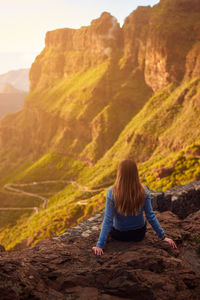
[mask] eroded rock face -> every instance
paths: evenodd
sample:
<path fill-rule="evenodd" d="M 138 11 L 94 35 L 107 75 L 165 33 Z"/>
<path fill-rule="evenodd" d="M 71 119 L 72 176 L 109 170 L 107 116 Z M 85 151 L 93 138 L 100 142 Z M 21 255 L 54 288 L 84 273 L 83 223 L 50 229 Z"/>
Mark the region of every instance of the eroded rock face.
<path fill-rule="evenodd" d="M 122 46 L 123 43 L 121 29 L 117 19 L 109 13 L 105 12 L 97 19 L 93 20 L 89 26 L 83 26 L 79 29 L 73 29 L 69 28 L 59 29 L 47 32 L 45 40 L 45 47 L 41 54 L 36 59 L 31 68 L 30 74 L 31 90 L 32 90 L 39 84 L 41 88 L 49 85 L 49 80 L 56 79 L 68 76 L 79 71 L 83 68 L 87 69 L 88 68 L 102 63 L 106 59 L 112 56 L 114 52 L 118 51 Z"/>
<path fill-rule="evenodd" d="M 124 59 L 126 63 L 127 63 L 133 68 L 138 65 L 141 70 L 144 70 L 145 61 L 146 53 L 146 45 L 148 34 L 148 26 L 151 15 L 151 10 L 150 6 L 146 7 L 138 7 L 137 10 L 132 13 L 128 16 L 126 18 L 123 27 L 122 27 L 124 39 Z"/>
<path fill-rule="evenodd" d="M 153 91 L 161 90 L 171 83 L 180 84 L 183 79 L 187 81 L 199 75 L 199 69 L 200 9 L 198 0 L 182 0 L 171 1 L 166 0 L 153 7 L 139 7 L 126 18 L 122 29 L 115 17 L 105 11 L 100 17 L 92 21 L 90 26 L 84 26 L 79 29 L 64 28 L 47 32 L 43 51 L 37 56 L 30 70 L 30 80 L 31 92 L 25 100 L 24 110 L 6 117 L 0 124 L 0 146 L 6 153 L 12 153 L 16 148 L 16 155 L 23 158 L 28 155 L 34 160 L 38 158 L 51 148 L 57 153 L 85 161 L 90 165 L 96 163 L 116 141 L 125 126 L 139 111 L 152 95 Z M 64 90 L 65 82 L 75 74 L 91 72 L 92 67 L 100 67 L 92 77 L 99 79 L 87 86 L 84 80 L 80 77 L 84 84 L 75 85 L 80 79 L 69 85 L 69 94 Z M 168 147 L 168 139 L 151 135 L 148 133 L 146 137 L 143 133 L 144 144 L 140 142 L 142 148 L 146 149 L 150 146 L 152 153 L 159 143 Z M 139 162 L 149 158 L 149 150 L 137 154 Z M 181 150 L 183 142 L 174 140 L 172 146 L 173 151 Z M 179 105 L 184 101 L 184 96 L 179 99 Z M 134 139 L 140 138 L 140 132 Z M 134 149 L 136 140 L 132 140 Z M 198 99 L 194 101 L 199 106 Z M 97 76 L 100 71 L 101 77 Z"/>
<path fill-rule="evenodd" d="M 194 78 L 200 76 L 200 42 L 197 42 L 189 52 L 186 58 L 186 71 L 184 79 L 187 80 L 191 78 Z M 199 40 L 200 38 L 200 28 L 199 30 Z"/>
<path fill-rule="evenodd" d="M 196 234 L 200 229 L 200 211 L 189 216 L 184 220 L 179 220 L 177 216 L 170 211 L 157 213 L 157 218 L 169 237 L 174 239 L 179 248 L 173 249 L 165 242 L 159 240 L 148 223 L 145 240 L 138 242 L 122 242 L 114 240 L 109 236 L 103 255 L 98 257 L 94 255 L 91 249 L 96 243 L 100 231 L 90 234 L 87 238 L 81 237 L 74 237 L 58 239 L 48 239 L 40 241 L 34 248 L 17 251 L 1 253 L 0 262 L 0 292 L 2 300 L 9 299 L 86 299 L 99 300 L 134 299 L 149 299 L 197 299 L 200 292 L 200 273 L 196 267 L 199 263 L 198 245 L 195 241 Z M 188 256 L 193 251 L 193 261 Z"/>
<path fill-rule="evenodd" d="M 73 73 L 80 71 L 84 67 L 85 69 L 99 64 L 122 51 L 123 55 L 120 63 L 121 67 L 134 68 L 138 66 L 144 73 L 146 83 L 155 91 L 162 89 L 171 82 L 180 83 L 186 73 L 193 69 L 194 59 L 197 55 L 198 49 L 198 43 L 200 36 L 200 24 L 199 20 L 200 12 L 199 0 L 179 0 L 173 1 L 169 1 L 162 1 L 153 7 L 139 7 L 126 18 L 124 24 L 121 29 L 116 18 L 107 12 L 103 12 L 99 18 L 92 21 L 90 26 L 83 26 L 79 29 L 65 28 L 47 32 L 45 40 L 45 48 L 37 57 L 30 70 L 30 87 L 32 91 L 36 87 L 44 88 L 53 85 L 52 79 L 66 78 Z M 199 63 L 196 63 L 196 68 L 193 73 L 197 75 Z"/>
<path fill-rule="evenodd" d="M 160 3 L 152 8 L 148 7 L 140 7 L 127 17 L 123 26 L 124 42 L 124 56 L 128 63 L 132 62 L 132 68 L 136 65 L 143 69 L 146 82 L 154 91 L 162 89 L 170 83 L 180 83 L 187 71 L 187 79 L 198 75 L 198 70 L 199 62 L 194 59 L 198 56 L 198 49 L 199 45 L 194 45 L 199 39 L 200 29 L 200 24 L 198 20 L 200 13 L 200 6 L 198 1 L 179 0 L 175 1 L 160 1 Z"/>
<path fill-rule="evenodd" d="M 195 181 L 188 184 L 174 187 L 164 192 L 160 192 L 152 191 L 152 207 L 157 210 L 161 212 L 164 211 L 171 211 L 175 214 L 181 219 L 185 218 L 192 213 L 197 212 L 200 208 L 200 181 Z"/>

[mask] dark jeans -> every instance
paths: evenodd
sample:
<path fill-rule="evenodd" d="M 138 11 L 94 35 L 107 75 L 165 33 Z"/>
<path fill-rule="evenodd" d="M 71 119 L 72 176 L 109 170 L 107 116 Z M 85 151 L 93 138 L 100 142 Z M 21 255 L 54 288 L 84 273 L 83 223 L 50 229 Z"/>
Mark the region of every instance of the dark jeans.
<path fill-rule="evenodd" d="M 135 241 L 135 242 L 143 240 L 145 238 L 146 228 L 146 223 L 145 221 L 145 225 L 141 228 L 133 230 L 124 231 L 120 231 L 116 229 L 113 226 L 110 232 L 110 236 L 115 239 L 122 241 Z"/>

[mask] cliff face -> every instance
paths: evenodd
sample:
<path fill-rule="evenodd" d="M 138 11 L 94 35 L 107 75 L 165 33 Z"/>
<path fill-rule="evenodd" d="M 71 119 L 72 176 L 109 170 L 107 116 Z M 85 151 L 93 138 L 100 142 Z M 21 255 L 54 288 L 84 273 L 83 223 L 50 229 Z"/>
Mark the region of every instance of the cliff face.
<path fill-rule="evenodd" d="M 105 12 L 101 14 L 100 18 L 92 21 L 90 26 L 84 26 L 77 30 L 68 28 L 51 31 L 52 32 L 47 32 L 45 40 L 45 48 L 42 52 L 36 59 L 32 66 L 30 73 L 31 90 L 35 88 L 38 84 L 41 87 L 48 86 L 48 80 L 53 84 L 54 84 L 53 80 L 63 77 L 66 78 L 72 74 L 77 72 L 84 68 L 85 70 L 91 67 L 102 63 L 106 59 L 112 56 L 116 49 L 120 50 L 123 45 L 123 38 L 120 26 L 116 18 Z"/>
<path fill-rule="evenodd" d="M 120 63 L 123 67 L 126 62 L 132 69 L 138 65 L 144 72 L 145 82 L 155 91 L 163 88 L 168 84 L 172 82 L 180 83 L 186 72 L 186 67 L 185 63 L 189 52 L 194 48 L 197 49 L 194 45 L 200 39 L 199 22 L 200 7 L 198 1 L 194 0 L 190 1 L 178 1 L 162 1 L 157 5 L 153 7 L 140 7 L 126 18 L 123 26 L 121 29 L 115 17 L 105 12 L 97 19 L 92 21 L 90 26 L 84 26 L 77 30 L 68 28 L 47 32 L 45 42 L 45 48 L 42 52 L 36 59 L 32 66 L 30 73 L 31 89 L 33 89 L 37 86 L 43 87 L 55 84 L 54 80 L 62 77 L 66 77 L 81 70 L 81 68 L 88 68 L 102 63 L 106 58 L 111 57 L 122 48 L 123 56 Z"/>
<path fill-rule="evenodd" d="M 200 42 L 196 42 L 193 47 L 189 52 L 187 55 L 186 60 L 186 69 L 185 78 L 184 76 L 185 81 L 189 80 L 191 78 L 199 77 L 200 75 Z M 199 30 L 199 41 L 200 39 L 200 28 Z"/>
<path fill-rule="evenodd" d="M 194 47 L 193 52 L 188 56 L 190 57 L 196 53 L 197 49 L 194 45 L 199 40 L 200 28 L 199 13 L 200 15 L 200 6 L 198 1 L 162 1 L 151 9 L 150 7 L 140 7 L 129 16 L 125 20 L 123 27 L 125 44 L 124 49 L 125 57 L 132 61 L 133 65 L 138 65 L 144 69 L 145 82 L 155 91 L 162 89 L 169 84 L 173 82 L 177 84 L 181 82 L 186 72 L 186 58 L 193 47 Z M 190 58 L 187 58 L 187 64 L 193 65 L 189 63 Z M 198 63 L 192 63 L 196 65 L 196 70 L 198 67 Z M 195 77 L 195 72 L 193 74 Z"/>
<path fill-rule="evenodd" d="M 149 23 L 152 13 L 152 9 L 149 7 L 138 7 L 137 10 L 130 14 L 125 20 L 124 24 L 122 28 L 124 39 L 124 64 L 131 65 L 131 69 L 132 68 L 139 66 L 140 69 L 144 71 L 146 55 L 146 46 L 149 28 Z"/>
<path fill-rule="evenodd" d="M 121 29 L 115 17 L 105 12 L 97 19 L 92 21 L 90 26 L 85 26 L 78 29 L 66 28 L 47 32 L 45 42 L 45 48 L 33 63 L 30 72 L 30 82 L 31 92 L 25 102 L 25 110 L 10 118 L 4 119 L 0 126 L 1 138 L 1 148 L 9 148 L 14 146 L 16 133 L 19 137 L 17 149 L 24 155 L 28 152 L 35 159 L 46 152 L 50 147 L 63 155 L 67 153 L 75 158 L 87 161 L 89 164 L 93 164 L 104 155 L 109 148 L 113 145 L 124 127 L 143 106 L 154 91 L 160 90 L 172 83 L 179 84 L 183 79 L 188 80 L 199 75 L 199 18 L 200 12 L 196 0 L 190 4 L 186 1 L 162 1 L 154 7 L 140 7 L 126 18 L 123 26 Z M 11 139 L 6 139 L 8 131 L 11 135 Z M 30 136 L 29 141 L 25 137 L 26 147 L 23 136 Z M 16 125 L 16 118 L 21 120 Z M 188 14 L 188 4 L 190 9 Z"/>
<path fill-rule="evenodd" d="M 152 93 L 151 89 L 145 84 L 143 71 L 127 68 L 121 69 L 119 62 L 123 54 L 123 33 L 116 19 L 108 13 L 102 13 L 99 19 L 93 20 L 90 26 L 77 29 L 61 29 L 46 33 L 45 48 L 32 65 L 30 72 L 31 91 L 25 102 L 25 108 L 22 114 L 24 120 L 15 126 L 16 119 L 13 115 L 12 126 L 6 118 L 1 124 L 1 144 L 5 148 L 12 147 L 15 143 L 16 131 L 19 138 L 20 152 L 25 156 L 28 152 L 36 159 L 51 147 L 61 154 L 66 154 L 66 148 L 69 155 L 93 163 L 99 159 L 114 142 L 122 129 L 132 117 L 144 104 Z M 13 138 L 7 140 L 8 131 Z M 29 135 L 29 139 L 23 138 Z"/>
<path fill-rule="evenodd" d="M 45 48 L 33 63 L 30 72 L 30 82 L 31 92 L 25 102 L 25 110 L 21 113 L 20 122 L 16 123 L 15 117 L 4 120 L 0 125 L 1 137 L 1 148 L 13 147 L 16 134 L 20 137 L 29 136 L 29 140 L 24 148 L 24 138 L 17 143 L 21 153 L 31 153 L 33 158 L 37 158 L 51 147 L 59 153 L 70 155 L 93 164 L 113 145 L 123 128 L 142 107 L 154 91 L 160 90 L 171 83 L 179 84 L 183 79 L 188 80 L 199 75 L 199 22 L 200 8 L 194 0 L 188 14 L 188 1 L 162 1 L 153 8 L 147 7 L 140 7 L 126 18 L 124 24 L 121 29 L 116 18 L 105 12 L 97 19 L 92 21 L 90 26 L 85 26 L 78 29 L 67 28 L 47 32 L 45 42 Z M 11 135 L 10 139 L 5 138 L 9 131 Z"/>

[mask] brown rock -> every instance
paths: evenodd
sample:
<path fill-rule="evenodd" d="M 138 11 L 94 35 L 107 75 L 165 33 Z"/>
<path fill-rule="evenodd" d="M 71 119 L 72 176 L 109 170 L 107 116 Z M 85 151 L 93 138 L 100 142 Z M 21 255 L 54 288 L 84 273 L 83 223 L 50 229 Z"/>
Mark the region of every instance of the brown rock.
<path fill-rule="evenodd" d="M 122 28 L 124 37 L 124 64 L 127 64 L 133 68 L 138 65 L 139 65 L 140 69 L 144 70 L 146 51 L 146 45 L 148 33 L 148 27 L 149 21 L 151 14 L 151 10 L 150 6 L 146 7 L 139 7 L 132 13 L 126 18 L 124 24 Z"/>
<path fill-rule="evenodd" d="M 5 247 L 2 245 L 0 245 L 0 252 L 5 252 Z"/>
<path fill-rule="evenodd" d="M 186 71 L 185 75 L 184 80 L 188 80 L 192 78 L 194 78 L 200 76 L 200 44 L 198 41 L 193 47 L 188 54 L 186 58 Z M 200 28 L 199 30 L 199 38 L 200 36 Z"/>
<path fill-rule="evenodd" d="M 38 85 L 42 86 L 49 85 L 52 79 L 67 77 L 73 73 L 79 72 L 82 67 L 86 68 L 100 64 L 108 57 L 112 56 L 113 52 L 122 47 L 123 42 L 122 39 L 122 35 L 120 26 L 116 18 L 109 13 L 103 12 L 99 18 L 92 21 L 90 26 L 83 26 L 79 29 L 73 29 L 69 28 L 59 29 L 47 32 L 45 40 L 45 48 L 39 56 L 38 55 L 30 71 L 30 79 L 31 83 L 30 88 L 32 90 Z"/>
<path fill-rule="evenodd" d="M 132 242 L 122 242 L 113 240 L 109 235 L 103 256 L 95 256 L 91 249 L 96 243 L 99 233 L 93 233 L 86 239 L 81 237 L 62 240 L 47 239 L 40 241 L 34 248 L 3 253 L 0 259 L 0 287 L 1 299 L 82 299 L 112 300 L 127 299 L 138 299 L 178 299 L 197 299 L 200 292 L 200 279 L 197 268 L 199 261 L 199 255 L 193 256 L 193 260 L 188 260 L 189 254 L 195 254 L 198 246 L 194 240 L 195 234 L 194 229 L 200 232 L 199 211 L 183 220 L 179 220 L 172 212 L 157 213 L 157 217 L 168 237 L 173 238 L 179 249 L 172 249 L 169 244 L 159 240 L 148 223 L 145 240 L 136 243 Z"/>
<path fill-rule="evenodd" d="M 166 177 L 172 174 L 174 170 L 174 167 L 169 167 L 167 168 L 162 168 L 157 170 L 157 176 L 160 178 Z"/>

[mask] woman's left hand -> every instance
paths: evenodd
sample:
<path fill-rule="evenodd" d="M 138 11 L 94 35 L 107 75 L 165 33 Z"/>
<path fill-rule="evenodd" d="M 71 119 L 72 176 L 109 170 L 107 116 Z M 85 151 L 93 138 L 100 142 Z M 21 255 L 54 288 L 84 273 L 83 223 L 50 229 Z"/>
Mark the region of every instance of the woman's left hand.
<path fill-rule="evenodd" d="M 92 247 L 92 249 L 96 255 L 100 255 L 103 254 L 103 249 L 95 246 L 96 247 Z"/>

